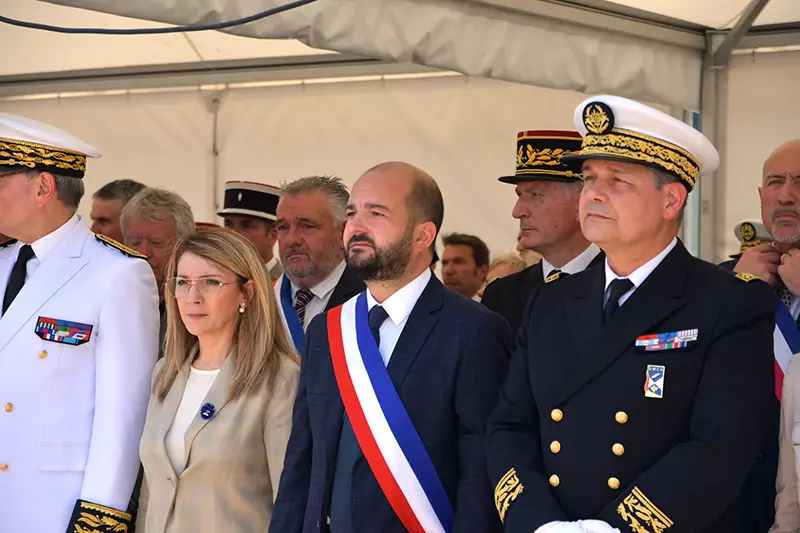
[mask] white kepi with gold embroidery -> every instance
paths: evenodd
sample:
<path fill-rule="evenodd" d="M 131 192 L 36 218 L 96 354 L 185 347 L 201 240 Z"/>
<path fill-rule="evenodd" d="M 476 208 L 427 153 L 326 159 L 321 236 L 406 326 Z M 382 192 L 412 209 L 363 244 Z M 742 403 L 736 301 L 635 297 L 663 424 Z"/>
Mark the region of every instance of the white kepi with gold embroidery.
<path fill-rule="evenodd" d="M 34 170 L 45 171 L 60 175 L 81 178 L 85 175 L 87 158 L 98 158 L 102 155 L 99 150 L 74 136 L 55 127 L 28 118 L 0 112 L 0 172 Z"/>

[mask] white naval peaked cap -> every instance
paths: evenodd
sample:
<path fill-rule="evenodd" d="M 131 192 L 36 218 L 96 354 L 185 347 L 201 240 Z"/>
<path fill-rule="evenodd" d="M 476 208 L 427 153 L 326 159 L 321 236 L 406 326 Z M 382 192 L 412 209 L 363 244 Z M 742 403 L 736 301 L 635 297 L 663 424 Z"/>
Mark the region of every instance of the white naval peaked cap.
<path fill-rule="evenodd" d="M 774 240 L 760 219 L 744 219 L 737 223 L 734 229 L 735 234 L 741 245 L 741 252 L 749 248 L 765 244 L 769 244 Z"/>
<path fill-rule="evenodd" d="M 679 177 L 691 192 L 700 176 L 712 173 L 719 167 L 719 154 L 711 142 L 698 130 L 667 114 L 633 100 L 611 95 L 600 95 L 585 99 L 574 111 L 574 125 L 584 138 L 581 151 L 569 159 L 610 159 L 642 164 L 658 168 Z"/>
<path fill-rule="evenodd" d="M 98 149 L 70 134 L 54 126 L 24 117 L 0 112 L 0 170 L 41 170 L 67 176 L 82 178 L 86 170 L 86 157 L 97 158 L 103 156 Z"/>

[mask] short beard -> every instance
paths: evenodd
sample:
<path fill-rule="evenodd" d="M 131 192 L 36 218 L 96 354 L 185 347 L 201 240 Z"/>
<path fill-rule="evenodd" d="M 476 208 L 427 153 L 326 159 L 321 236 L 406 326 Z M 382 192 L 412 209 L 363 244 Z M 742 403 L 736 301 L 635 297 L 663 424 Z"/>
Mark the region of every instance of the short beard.
<path fill-rule="evenodd" d="M 284 260 L 283 265 L 285 271 L 290 280 L 296 285 L 300 286 L 303 280 L 321 278 L 318 282 L 327 277 L 334 270 L 341 260 L 341 252 L 340 243 L 336 242 L 329 245 L 318 262 L 314 262 L 308 254 L 308 252 L 300 247 L 292 248 L 287 249 L 286 254 L 295 251 L 300 251 L 307 254 L 308 258 L 308 265 L 301 267 L 295 267 Z"/>
<path fill-rule="evenodd" d="M 348 243 L 346 258 L 347 265 L 352 269 L 359 278 L 366 282 L 378 282 L 393 281 L 401 278 L 406 271 L 410 262 L 411 256 L 413 235 L 408 227 L 400 240 L 383 248 L 377 248 L 373 240 L 366 236 L 353 236 Z M 350 247 L 353 242 L 365 242 L 371 245 L 373 252 L 371 257 L 361 257 L 363 252 L 352 253 Z"/>

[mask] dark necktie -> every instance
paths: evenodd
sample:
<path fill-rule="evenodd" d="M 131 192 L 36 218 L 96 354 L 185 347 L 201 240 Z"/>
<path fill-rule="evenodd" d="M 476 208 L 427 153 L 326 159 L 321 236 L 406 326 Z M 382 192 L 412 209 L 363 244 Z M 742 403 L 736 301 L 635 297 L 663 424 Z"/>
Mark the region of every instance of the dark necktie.
<path fill-rule="evenodd" d="M 298 315 L 301 325 L 305 325 L 305 309 L 307 304 L 313 299 L 314 295 L 310 290 L 306 289 L 299 289 L 296 294 L 296 301 L 294 307 Z"/>
<path fill-rule="evenodd" d="M 380 335 L 379 330 L 384 321 L 388 318 L 388 314 L 384 308 L 379 305 L 375 305 L 368 313 L 368 319 L 370 328 L 377 345 L 380 346 Z"/>
<path fill-rule="evenodd" d="M 609 289 L 609 296 L 604 308 L 604 320 L 607 321 L 620 307 L 619 301 L 622 296 L 634 287 L 634 285 L 628 278 L 618 278 L 611 282 Z"/>
<path fill-rule="evenodd" d="M 3 314 L 5 313 L 24 285 L 26 276 L 26 268 L 28 261 L 34 257 L 35 253 L 30 245 L 24 245 L 20 248 L 18 257 L 12 269 L 5 291 L 2 308 Z"/>
<path fill-rule="evenodd" d="M 557 275 L 561 278 L 569 276 L 571 274 L 562 271 L 559 269 L 552 269 L 554 270 L 550 271 L 546 277 L 546 279 L 551 277 L 552 276 Z"/>

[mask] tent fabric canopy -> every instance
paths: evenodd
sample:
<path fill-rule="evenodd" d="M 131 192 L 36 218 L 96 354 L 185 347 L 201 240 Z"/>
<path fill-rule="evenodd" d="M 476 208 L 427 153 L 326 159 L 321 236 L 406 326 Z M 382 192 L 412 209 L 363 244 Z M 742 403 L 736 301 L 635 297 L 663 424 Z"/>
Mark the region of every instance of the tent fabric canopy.
<path fill-rule="evenodd" d="M 78 49 L 62 54 L 28 54 L 4 67 L 0 76 L 34 72 L 46 72 L 134 65 L 145 65 L 320 54 L 329 51 L 376 58 L 391 62 L 408 63 L 551 88 L 593 93 L 612 93 L 679 108 L 698 110 L 704 42 L 703 29 L 731 28 L 746 9 L 751 0 L 521 0 L 320 0 L 294 10 L 222 32 L 207 32 L 153 36 L 65 36 L 7 27 L 0 38 L 19 48 L 20 36 L 35 48 L 52 50 L 55 43 Z M 289 0 L 139 0 L 132 2 L 101 0 L 47 0 L 51 5 L 31 0 L 4 0 L 4 14 L 28 20 L 70 26 L 147 27 L 228 21 L 284 4 Z M 800 3 L 795 0 L 770 0 L 755 24 L 782 24 L 800 20 Z M 630 29 L 632 19 L 641 25 Z"/>
<path fill-rule="evenodd" d="M 269 39 L 295 39 L 314 48 L 378 58 L 393 62 L 411 62 L 442 69 L 553 88 L 595 93 L 610 92 L 651 102 L 692 109 L 699 108 L 700 79 L 702 52 L 699 48 L 650 39 L 598 27 L 588 28 L 579 22 L 539 15 L 529 9 L 515 9 L 511 1 L 426 0 L 320 0 L 312 4 L 260 21 L 228 30 L 231 35 Z M 285 0 L 181 0 L 165 3 L 160 0 L 139 0 L 135 2 L 110 2 L 106 0 L 49 0 L 53 3 L 168 24 L 193 24 L 229 20 L 283 4 Z M 722 0 L 726 6 L 720 12 L 728 12 L 743 1 Z M 92 13 L 72 18 L 76 22 Z M 129 42 L 144 37 L 128 37 Z M 537 2 L 524 2 L 529 7 Z"/>

